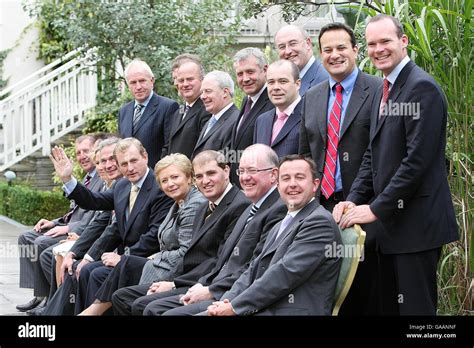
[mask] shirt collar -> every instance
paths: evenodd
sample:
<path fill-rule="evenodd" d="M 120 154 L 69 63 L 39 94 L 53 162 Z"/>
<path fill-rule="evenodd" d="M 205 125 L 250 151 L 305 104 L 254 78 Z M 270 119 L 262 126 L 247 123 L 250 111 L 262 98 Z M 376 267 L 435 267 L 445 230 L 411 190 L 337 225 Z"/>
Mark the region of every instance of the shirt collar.
<path fill-rule="evenodd" d="M 213 202 L 216 206 L 220 204 L 220 203 L 228 192 L 231 190 L 233 185 L 229 182 L 224 192 L 218 199 Z"/>
<path fill-rule="evenodd" d="M 295 108 L 301 100 L 301 96 L 298 94 L 297 98 L 285 109 L 284 110 L 280 110 L 277 106 L 277 110 L 281 112 L 283 112 L 288 116 L 292 115 Z"/>
<path fill-rule="evenodd" d="M 147 177 L 150 170 L 148 167 L 147 170 L 144 176 L 141 177 L 143 178 L 140 178 L 138 182 L 135 184 L 138 188 L 140 190 L 143 184 Z"/>
<path fill-rule="evenodd" d="M 355 84 L 358 74 L 359 70 L 356 66 L 353 71 L 340 82 L 341 86 L 342 85 L 344 93 L 346 93 L 346 94 L 351 92 Z M 334 86 L 337 82 L 331 77 L 329 77 L 329 84 L 332 91 L 334 87 Z"/>
<path fill-rule="evenodd" d="M 300 209 L 295 211 L 289 212 L 287 214 L 291 215 L 293 218 L 303 209 L 316 198 L 313 197 L 304 207 Z"/>
<path fill-rule="evenodd" d="M 91 171 L 86 174 L 89 175 L 92 179 L 96 174 L 97 172 L 95 166 Z"/>
<path fill-rule="evenodd" d="M 300 72 L 299 77 L 300 75 L 300 79 L 302 79 L 311 66 L 315 61 L 316 60 L 314 56 L 311 56 L 311 57 L 307 63 L 304 67 Z"/>
<path fill-rule="evenodd" d="M 266 82 L 264 85 L 258 93 L 253 96 L 249 96 L 249 97 L 252 101 L 252 108 L 258 100 L 261 95 L 267 86 Z"/>
<path fill-rule="evenodd" d="M 255 204 L 256 207 L 259 208 L 270 194 L 276 189 L 276 185 L 274 186 L 272 186 L 263 197 L 260 198 Z"/>
<path fill-rule="evenodd" d="M 216 120 L 217 120 L 233 105 L 233 102 L 231 102 L 226 106 L 222 109 L 222 110 L 217 113 L 218 114 L 213 115 Z"/>
<path fill-rule="evenodd" d="M 135 99 L 134 106 L 135 107 L 139 104 L 143 105 L 143 107 L 146 107 L 150 101 L 152 97 L 154 92 L 152 90 L 149 96 L 143 103 L 138 103 Z"/>
<path fill-rule="evenodd" d="M 410 60 L 411 59 L 407 56 L 405 56 L 402 60 L 392 71 L 387 77 L 386 75 L 387 80 L 391 83 L 392 87 L 401 71 Z"/>

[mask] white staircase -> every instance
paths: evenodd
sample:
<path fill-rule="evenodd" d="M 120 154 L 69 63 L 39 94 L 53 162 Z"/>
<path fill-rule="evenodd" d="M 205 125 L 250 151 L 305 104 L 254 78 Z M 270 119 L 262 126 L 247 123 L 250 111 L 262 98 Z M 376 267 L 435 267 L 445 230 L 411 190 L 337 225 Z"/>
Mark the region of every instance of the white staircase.
<path fill-rule="evenodd" d="M 90 59 L 78 56 L 80 51 L 76 50 L 55 61 L 14 85 L 2 91 L 0 97 L 8 95 L 5 99 L 0 100 L 0 171 L 3 171 L 39 150 L 46 156 L 50 153 L 51 143 L 83 124 L 85 120 L 85 112 L 96 105 L 97 85 L 97 78 L 95 63 Z"/>

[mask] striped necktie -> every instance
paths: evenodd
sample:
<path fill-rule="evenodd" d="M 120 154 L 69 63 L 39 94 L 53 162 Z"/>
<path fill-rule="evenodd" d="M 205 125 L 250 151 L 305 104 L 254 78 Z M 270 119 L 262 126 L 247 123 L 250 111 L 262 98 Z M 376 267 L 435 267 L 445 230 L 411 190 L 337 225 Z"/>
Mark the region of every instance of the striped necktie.
<path fill-rule="evenodd" d="M 250 222 L 252 220 L 259 208 L 254 204 L 253 204 L 251 208 L 245 223 L 244 228 L 245 229 Z"/>
<path fill-rule="evenodd" d="M 140 120 L 143 112 L 144 107 L 145 106 L 141 104 L 137 104 L 135 107 L 135 109 L 133 119 L 133 131 L 135 131 L 136 127 Z"/>
<path fill-rule="evenodd" d="M 327 129 L 327 139 L 326 148 L 325 163 L 321 185 L 321 189 L 324 196 L 327 200 L 332 195 L 335 190 L 335 176 L 337 161 L 338 146 L 340 129 L 340 123 L 342 108 L 342 93 L 343 87 L 337 82 L 335 86 L 336 90 L 336 96 L 329 118 Z"/>

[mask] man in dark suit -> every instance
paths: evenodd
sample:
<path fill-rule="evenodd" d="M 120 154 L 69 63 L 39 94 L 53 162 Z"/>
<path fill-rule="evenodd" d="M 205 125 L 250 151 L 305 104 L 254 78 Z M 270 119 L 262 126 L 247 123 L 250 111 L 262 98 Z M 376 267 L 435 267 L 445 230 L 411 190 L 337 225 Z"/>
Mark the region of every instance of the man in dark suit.
<path fill-rule="evenodd" d="M 280 158 L 286 155 L 298 153 L 299 137 L 299 128 L 301 117 L 301 97 L 299 94 L 300 83 L 298 67 L 293 62 L 286 60 L 278 60 L 270 65 L 268 69 L 267 75 L 268 95 L 275 108 L 259 116 L 256 123 L 254 134 L 254 142 L 269 145 L 277 154 Z"/>
<path fill-rule="evenodd" d="M 372 103 L 377 90 L 381 85 L 380 79 L 361 72 L 356 66 L 358 50 L 353 30 L 342 23 L 330 23 L 322 28 L 319 35 L 320 54 L 323 64 L 330 75 L 329 81 L 319 84 L 308 91 L 304 99 L 299 152 L 304 155 L 309 156 L 315 161 L 321 185 L 316 197 L 326 209 L 331 212 L 336 204 L 346 198 L 360 167 L 364 153 L 369 143 L 370 117 Z M 373 275 L 377 269 L 377 258 L 375 252 L 375 224 L 361 226 L 367 234 L 364 252 L 364 259 L 360 264 L 350 292 L 341 309 L 340 315 L 373 315 L 378 314 L 376 279 Z"/>
<path fill-rule="evenodd" d="M 208 151 L 200 152 L 193 161 L 193 166 L 196 184 L 203 195 L 209 200 L 209 204 L 204 205 L 201 210 L 197 212 L 194 225 L 194 234 L 188 249 L 184 256 L 182 273 L 171 281 L 161 281 L 150 284 L 145 284 L 128 287 L 117 290 L 113 295 L 112 300 L 115 315 L 140 315 L 148 302 L 152 301 L 163 292 L 174 291 L 178 288 L 193 286 L 199 278 L 212 270 L 217 261 L 217 256 L 231 232 L 238 218 L 249 204 L 249 202 L 236 186 L 231 184 L 229 178 L 230 168 L 224 155 L 216 151 Z"/>
<path fill-rule="evenodd" d="M 238 85 L 245 94 L 240 112 L 239 117 L 232 130 L 232 136 L 230 148 L 232 152 L 231 171 L 231 182 L 240 187 L 239 179 L 236 173 L 239 163 L 241 153 L 249 146 L 253 144 L 254 124 L 259 115 L 273 108 L 268 96 L 266 85 L 266 78 L 267 64 L 265 56 L 261 50 L 253 47 L 249 47 L 238 51 L 234 56 L 233 63 Z"/>
<path fill-rule="evenodd" d="M 248 269 L 239 277 L 230 290 L 223 295 L 220 301 L 214 302 L 207 310 L 208 314 L 214 316 L 245 315 L 331 315 L 336 284 L 341 264 L 340 258 L 327 252 L 329 245 L 341 243 L 340 233 L 331 215 L 313 198 L 319 183 L 316 173 L 314 162 L 310 159 L 297 155 L 291 155 L 283 158 L 279 168 L 278 188 L 281 198 L 287 204 L 288 212 L 282 221 L 274 226 L 269 233 L 262 251 L 251 263 Z"/>
<path fill-rule="evenodd" d="M 327 81 L 328 74 L 322 65 L 320 61 L 315 58 L 313 54 L 313 47 L 311 38 L 305 30 L 294 25 L 287 25 L 278 30 L 275 36 L 275 43 L 280 59 L 285 59 L 293 61 L 298 67 L 300 71 L 301 86 L 299 92 L 302 97 L 309 88 L 323 81 Z"/>
<path fill-rule="evenodd" d="M 128 103 L 120 108 L 118 118 L 118 129 L 122 138 L 131 137 L 138 139 L 142 143 L 148 154 L 148 164 L 152 169 L 161 156 L 163 147 L 169 137 L 170 131 L 170 124 L 173 114 L 179 107 L 177 103 L 170 99 L 160 96 L 153 92 L 154 77 L 153 73 L 147 63 L 138 59 L 134 59 L 125 69 L 125 78 L 130 91 L 134 98 L 134 101 Z"/>
<path fill-rule="evenodd" d="M 66 193 L 80 205 L 94 210 L 114 210 L 116 219 L 113 229 L 107 230 L 93 245 L 89 251 L 90 263 L 81 268 L 76 299 L 76 314 L 91 304 L 95 293 L 94 289 L 88 289 L 88 281 L 90 273 L 95 271 L 97 280 L 99 275 L 105 279 L 110 271 L 120 260 L 121 255 L 128 254 L 143 256 L 148 256 L 150 252 L 158 251 L 159 247 L 156 242 L 156 234 L 160 224 L 167 214 L 172 202 L 157 186 L 153 171 L 149 169 L 147 163 L 148 158 L 146 150 L 136 138 L 126 138 L 118 142 L 114 152 L 121 171 L 124 177 L 116 183 L 114 189 L 101 193 L 95 193 L 91 192 L 81 185 L 71 176 L 72 168 L 67 158 L 62 150 L 58 148 L 53 149 L 53 161 L 57 174 L 65 184 Z M 117 248 L 117 253 L 112 251 Z"/>
<path fill-rule="evenodd" d="M 367 223 L 378 220 L 382 228 L 377 229 L 376 240 L 379 253 L 379 270 L 382 299 L 382 313 L 393 315 L 435 315 L 437 307 L 437 291 L 436 272 L 442 246 L 459 238 L 449 187 L 446 177 L 445 159 L 447 104 L 441 89 L 431 77 L 408 58 L 407 51 L 408 40 L 399 21 L 392 16 L 379 15 L 370 19 L 366 28 L 366 37 L 369 56 L 377 69 L 381 70 L 384 76 L 384 86 L 376 95 L 371 117 L 370 143 L 357 176 L 345 201 L 337 205 L 332 213 L 342 228 L 358 223 Z M 345 209 L 350 209 L 343 217 L 342 214 Z"/>
<path fill-rule="evenodd" d="M 36 315 L 74 315 L 74 303 L 70 302 L 77 292 L 77 279 L 79 276 L 81 268 L 90 262 L 89 260 L 93 259 L 88 251 L 96 240 L 104 233 L 106 229 L 112 228 L 114 215 L 108 210 L 102 211 L 96 211 L 96 216 L 90 221 L 78 240 L 74 243 L 63 259 L 58 275 L 55 274 L 56 265 L 54 261 L 50 261 L 52 274 L 50 275 L 51 283 L 50 295 L 47 306 L 42 311 L 34 313 Z M 116 182 L 122 175 L 118 168 L 114 153 L 115 147 L 119 139 L 112 138 L 102 141 L 99 145 L 99 150 L 97 154 L 100 159 L 100 163 L 96 166 L 104 168 L 108 182 L 112 182 L 112 190 Z M 61 286 L 57 289 L 55 289 L 56 276 L 60 276 Z"/>
<path fill-rule="evenodd" d="M 144 315 L 190 315 L 197 314 L 205 310 L 214 301 L 220 299 L 223 293 L 230 289 L 235 280 L 244 272 L 253 255 L 258 255 L 264 243 L 268 230 L 272 228 L 274 224 L 283 219 L 287 212 L 286 206 L 280 199 L 276 186 L 278 171 L 278 155 L 269 147 L 262 144 L 254 144 L 245 149 L 242 155 L 238 171 L 243 191 L 247 198 L 251 200 L 253 204 L 246 209 L 239 218 L 232 232 L 218 256 L 216 264 L 213 270 L 199 279 L 191 288 L 177 288 L 178 295 L 163 293 L 162 297 L 149 303 L 144 311 Z"/>
<path fill-rule="evenodd" d="M 16 307 L 18 310 L 23 312 L 31 310 L 38 306 L 43 307 L 47 304 L 45 298 L 49 292 L 49 285 L 41 266 L 39 258 L 40 254 L 49 247 L 66 238 L 69 232 L 74 232 L 84 222 L 90 221 L 94 215 L 94 211 L 88 211 L 79 207 L 78 205 L 72 203 L 70 211 L 63 216 L 54 220 L 41 219 L 31 231 L 26 231 L 19 236 L 18 243 L 22 251 L 20 254 L 20 288 L 33 288 L 35 297 L 27 303 Z M 84 135 L 77 138 L 75 142 L 76 158 L 81 167 L 87 174 L 83 181 L 91 190 L 98 191 L 102 186 L 103 182 L 96 172 L 94 163 L 89 156 L 96 138 L 91 135 Z"/>
<path fill-rule="evenodd" d="M 204 69 L 198 56 L 186 55 L 187 60 L 175 67 L 174 74 L 176 75 L 174 80 L 178 90 L 179 95 L 185 100 L 185 104 L 180 107 L 173 115 L 171 120 L 170 133 L 167 143 L 163 148 L 162 157 L 172 153 L 180 153 L 185 155 L 190 158 L 199 136 L 202 129 L 211 116 L 206 110 L 202 101 L 200 98 L 202 81 L 204 77 Z"/>
<path fill-rule="evenodd" d="M 232 130 L 239 116 L 239 111 L 233 103 L 232 99 L 234 94 L 234 82 L 228 73 L 221 71 L 212 71 L 205 76 L 201 88 L 201 98 L 207 111 L 212 115 L 209 120 L 203 128 L 193 151 L 192 158 L 204 150 L 228 150 L 231 142 Z"/>

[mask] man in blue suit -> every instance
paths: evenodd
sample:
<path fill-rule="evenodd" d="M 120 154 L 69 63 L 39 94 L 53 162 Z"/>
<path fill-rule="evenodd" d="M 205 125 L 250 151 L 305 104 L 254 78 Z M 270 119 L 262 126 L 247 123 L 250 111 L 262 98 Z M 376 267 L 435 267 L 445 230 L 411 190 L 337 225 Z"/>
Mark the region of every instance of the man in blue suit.
<path fill-rule="evenodd" d="M 289 25 L 281 28 L 275 35 L 275 43 L 280 59 L 290 60 L 297 65 L 300 71 L 301 86 L 299 92 L 302 97 L 309 88 L 319 83 L 328 79 L 328 73 L 322 65 L 320 61 L 315 58 L 313 54 L 312 43 L 311 38 L 307 32 L 301 28 L 293 25 Z"/>
<path fill-rule="evenodd" d="M 254 131 L 254 143 L 261 143 L 270 146 L 277 154 L 280 158 L 286 155 L 294 154 L 298 154 L 299 138 L 299 132 L 301 116 L 302 100 L 299 91 L 301 82 L 297 66 L 293 62 L 286 60 L 278 60 L 270 65 L 267 72 L 267 78 L 268 94 L 271 102 L 277 107 L 260 115 L 257 119 Z"/>
<path fill-rule="evenodd" d="M 119 109 L 118 126 L 119 133 L 122 138 L 133 137 L 137 139 L 142 143 L 148 154 L 148 164 L 152 169 L 160 157 L 163 147 L 168 140 L 170 132 L 170 124 L 173 114 L 179 108 L 178 104 L 174 101 L 165 97 L 160 96 L 153 92 L 154 77 L 153 73 L 147 63 L 139 59 L 135 59 L 125 68 L 125 77 L 130 91 L 134 98 L 134 100 L 126 104 Z"/>

